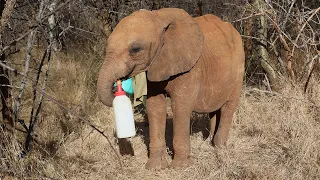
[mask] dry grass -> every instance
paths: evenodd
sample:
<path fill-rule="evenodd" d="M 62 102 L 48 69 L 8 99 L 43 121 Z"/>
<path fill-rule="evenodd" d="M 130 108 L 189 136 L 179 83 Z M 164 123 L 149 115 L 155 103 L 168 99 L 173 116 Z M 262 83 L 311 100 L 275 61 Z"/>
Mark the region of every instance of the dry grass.
<path fill-rule="evenodd" d="M 141 115 L 136 116 L 138 136 L 125 141 L 118 141 L 114 135 L 114 126 L 112 110 L 98 102 L 95 92 L 95 81 L 101 60 L 90 54 L 77 54 L 69 55 L 59 54 L 54 57 L 52 69 L 47 92 L 67 107 L 74 110 L 78 114 L 90 120 L 110 138 L 114 147 L 122 154 L 121 159 L 123 167 L 119 167 L 119 161 L 106 139 L 71 113 L 63 110 L 57 105 L 46 99 L 34 136 L 37 141 L 33 143 L 32 150 L 26 158 L 19 159 L 18 156 L 23 148 L 24 134 L 17 132 L 15 137 L 10 137 L 1 131 L 2 150 L 0 148 L 0 178 L 5 179 L 45 179 L 49 178 L 60 179 L 320 179 L 320 80 L 314 78 L 306 95 L 298 88 L 294 88 L 288 85 L 283 90 L 280 95 L 275 95 L 248 91 L 249 88 L 244 88 L 237 113 L 234 118 L 228 146 L 220 149 L 212 147 L 206 137 L 208 133 L 208 120 L 205 116 L 193 115 L 191 141 L 192 146 L 191 153 L 194 164 L 189 168 L 182 170 L 167 169 L 159 171 L 150 171 L 143 168 L 147 158 L 148 129 Z M 31 102 L 25 99 L 21 118 L 28 120 Z M 169 143 L 167 160 L 171 162 L 171 148 Z M 27 90 L 26 98 L 30 98 L 31 90 Z M 167 134 L 168 139 L 172 138 L 171 132 Z M 170 126 L 170 117 L 167 122 Z"/>

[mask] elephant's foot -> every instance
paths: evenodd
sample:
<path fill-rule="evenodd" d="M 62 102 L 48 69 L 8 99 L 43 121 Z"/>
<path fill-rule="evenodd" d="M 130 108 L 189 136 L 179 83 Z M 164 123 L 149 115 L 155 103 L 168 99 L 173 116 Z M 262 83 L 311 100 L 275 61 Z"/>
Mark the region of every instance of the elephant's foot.
<path fill-rule="evenodd" d="M 154 158 L 149 158 L 148 161 L 145 166 L 146 169 L 151 169 L 149 170 L 153 169 L 157 170 L 160 169 L 164 169 L 168 167 L 168 164 L 166 159 L 164 158 L 166 157 L 158 157 Z"/>
<path fill-rule="evenodd" d="M 168 165 L 167 161 L 165 157 L 166 157 L 166 149 L 164 145 L 163 147 L 159 148 L 150 148 L 150 156 L 145 166 L 146 169 L 154 169 L 158 170 L 159 169 L 163 169 L 168 167 Z"/>
<path fill-rule="evenodd" d="M 226 146 L 227 138 L 228 137 L 224 137 L 218 134 L 217 133 L 214 137 L 212 142 L 213 146 L 221 147 Z"/>
<path fill-rule="evenodd" d="M 188 157 L 184 158 L 182 158 L 176 157 L 178 158 L 174 158 L 171 164 L 171 168 L 178 169 L 182 169 L 188 167 L 192 164 L 192 160 Z"/>

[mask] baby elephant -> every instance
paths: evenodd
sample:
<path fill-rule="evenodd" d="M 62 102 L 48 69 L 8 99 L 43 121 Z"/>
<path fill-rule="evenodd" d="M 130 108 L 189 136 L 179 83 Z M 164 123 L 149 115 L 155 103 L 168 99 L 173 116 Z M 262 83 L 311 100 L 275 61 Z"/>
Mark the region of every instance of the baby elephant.
<path fill-rule="evenodd" d="M 98 96 L 105 105 L 112 106 L 113 97 L 112 88 L 114 82 L 118 79 L 125 77 L 132 77 L 141 72 L 147 71 L 148 88 L 147 109 L 150 132 L 150 156 L 145 168 L 153 169 L 164 168 L 168 166 L 165 156 L 166 152 L 165 134 L 166 118 L 166 92 L 170 95 L 173 114 L 173 140 L 174 156 L 171 167 L 182 167 L 190 164 L 190 117 L 192 112 L 209 113 L 211 120 L 211 132 L 214 136 L 212 143 L 217 146 L 222 146 L 226 144 L 233 115 L 237 107 L 243 80 L 244 68 L 244 52 L 240 35 L 230 23 L 224 22 L 214 15 L 209 15 L 193 18 L 183 10 L 174 8 L 167 8 L 153 11 L 140 10 L 121 20 L 108 39 L 105 59 L 100 72 L 97 85 Z"/>

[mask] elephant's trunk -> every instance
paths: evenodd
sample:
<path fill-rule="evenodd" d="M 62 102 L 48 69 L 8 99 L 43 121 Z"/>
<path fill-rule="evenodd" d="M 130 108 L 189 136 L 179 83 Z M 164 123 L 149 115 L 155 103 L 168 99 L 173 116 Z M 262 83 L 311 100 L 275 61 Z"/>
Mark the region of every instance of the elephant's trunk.
<path fill-rule="evenodd" d="M 103 64 L 101 69 L 99 75 L 97 83 L 97 93 L 99 98 L 101 102 L 107 106 L 111 107 L 114 97 L 112 90 L 113 85 L 116 80 L 126 76 L 126 71 L 124 67 L 118 64 L 116 65 L 111 64 L 110 61 L 106 60 Z"/>

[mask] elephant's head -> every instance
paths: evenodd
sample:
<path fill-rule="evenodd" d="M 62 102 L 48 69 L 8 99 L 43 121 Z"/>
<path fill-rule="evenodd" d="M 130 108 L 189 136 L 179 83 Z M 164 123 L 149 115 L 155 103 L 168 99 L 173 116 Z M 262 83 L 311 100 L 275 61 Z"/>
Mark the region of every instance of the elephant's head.
<path fill-rule="evenodd" d="M 184 10 L 169 8 L 154 11 L 140 10 L 121 20 L 108 39 L 108 43 L 106 51 L 106 56 L 99 75 L 97 92 L 100 99 L 106 106 L 112 106 L 112 102 L 114 97 L 112 93 L 112 86 L 114 81 L 121 78 L 128 77 L 132 77 L 141 72 L 148 71 L 147 78 L 151 81 L 162 81 L 167 79 L 171 76 L 188 71 L 193 67 L 201 55 L 203 43 L 203 36 L 198 25 L 191 16 L 187 14 Z"/>

